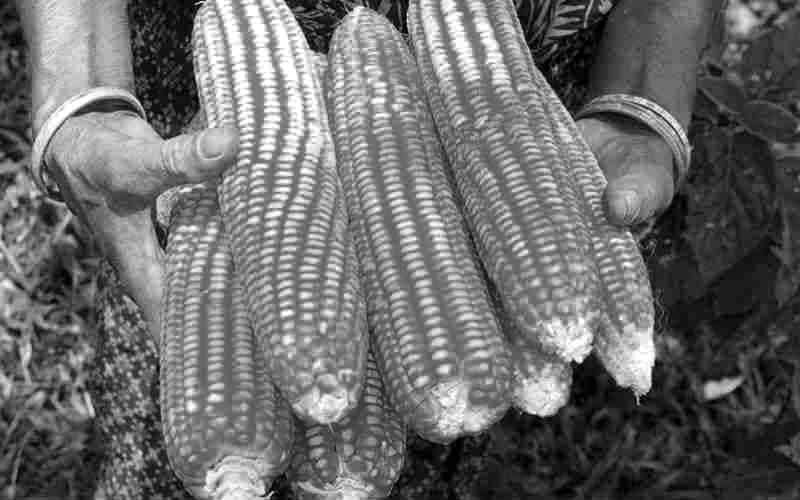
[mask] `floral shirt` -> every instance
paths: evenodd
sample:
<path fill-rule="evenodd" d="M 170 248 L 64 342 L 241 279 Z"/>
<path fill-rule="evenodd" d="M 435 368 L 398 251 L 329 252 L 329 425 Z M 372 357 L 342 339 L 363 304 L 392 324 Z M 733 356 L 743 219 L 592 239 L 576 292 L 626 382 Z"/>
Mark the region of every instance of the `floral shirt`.
<path fill-rule="evenodd" d="M 189 44 L 193 16 L 198 6 L 197 1 L 153 0 L 129 0 L 129 11 L 132 22 L 134 63 L 137 79 L 137 94 L 143 102 L 151 121 L 160 133 L 173 136 L 186 123 L 197 102 L 192 71 Z M 589 60 L 587 51 L 591 52 L 598 37 L 599 27 L 617 0 L 514 0 L 519 17 L 535 60 L 569 107 L 573 106 L 581 99 Z M 406 32 L 405 19 L 408 0 L 287 0 L 304 30 L 313 49 L 326 52 L 331 34 L 338 21 L 352 8 L 359 5 L 365 5 L 386 16 L 402 31 Z"/>
<path fill-rule="evenodd" d="M 535 59 L 540 62 L 544 62 L 555 53 L 557 49 L 577 33 L 592 26 L 609 13 L 616 0 L 515 0 L 519 17 L 527 36 L 527 40 Z"/>

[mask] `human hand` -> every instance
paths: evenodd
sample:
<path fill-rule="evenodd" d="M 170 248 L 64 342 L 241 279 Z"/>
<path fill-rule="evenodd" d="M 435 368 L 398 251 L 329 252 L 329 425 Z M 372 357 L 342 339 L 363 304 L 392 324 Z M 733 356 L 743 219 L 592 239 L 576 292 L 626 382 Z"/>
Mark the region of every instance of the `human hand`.
<path fill-rule="evenodd" d="M 152 214 L 156 197 L 168 188 L 183 184 L 201 182 L 218 176 L 233 163 L 238 147 L 238 134 L 234 128 L 213 129 L 163 140 L 145 120 L 128 111 L 89 112 L 69 118 L 52 138 L 45 159 L 50 176 L 56 181 L 68 206 L 86 225 L 116 270 L 123 285 L 142 310 L 152 335 L 158 341 L 163 274 L 162 266 L 163 252 L 156 235 Z"/>
<path fill-rule="evenodd" d="M 634 120 L 621 115 L 608 115 L 587 117 L 578 120 L 577 124 L 595 156 L 608 181 L 608 185 L 604 194 L 604 200 L 611 223 L 626 226 L 633 226 L 647 221 L 667 208 L 674 197 L 673 156 L 668 145 L 659 135 Z"/>

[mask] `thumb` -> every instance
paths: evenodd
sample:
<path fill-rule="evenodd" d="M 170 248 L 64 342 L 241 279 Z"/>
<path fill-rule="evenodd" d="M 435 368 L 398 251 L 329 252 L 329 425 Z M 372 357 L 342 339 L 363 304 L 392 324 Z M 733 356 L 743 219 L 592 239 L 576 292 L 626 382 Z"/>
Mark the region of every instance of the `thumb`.
<path fill-rule="evenodd" d="M 144 150 L 140 156 L 144 169 L 154 175 L 153 197 L 167 188 L 182 184 L 202 182 L 217 177 L 234 162 L 238 149 L 238 133 L 234 127 L 218 127 L 190 134 L 184 134 L 162 141 L 148 142 L 142 146 Z"/>
<path fill-rule="evenodd" d="M 653 174 L 653 169 L 633 169 L 628 173 L 616 178 L 609 179 L 609 183 L 605 191 L 605 202 L 608 215 L 612 223 L 620 225 L 629 226 L 646 221 L 667 207 L 673 195 L 671 179 L 662 179 L 658 176 Z"/>

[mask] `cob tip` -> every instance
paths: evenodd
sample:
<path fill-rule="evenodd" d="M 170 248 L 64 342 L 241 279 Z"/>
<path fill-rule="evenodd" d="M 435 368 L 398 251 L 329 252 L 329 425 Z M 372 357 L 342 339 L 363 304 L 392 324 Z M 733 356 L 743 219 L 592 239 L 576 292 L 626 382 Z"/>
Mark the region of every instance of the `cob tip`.
<path fill-rule="evenodd" d="M 628 344 L 624 349 L 611 346 L 600 346 L 603 348 L 595 348 L 595 352 L 605 368 L 619 386 L 632 389 L 638 403 L 640 397 L 648 393 L 652 385 L 652 371 L 656 357 L 654 340 L 650 328 L 646 335 L 639 331 L 631 331 L 639 328 L 632 325 L 622 332 L 621 343 L 626 339 L 636 339 L 640 341 L 634 345 Z"/>
<path fill-rule="evenodd" d="M 295 489 L 301 499 L 330 500 L 366 500 L 373 498 L 372 489 L 362 481 L 354 477 L 340 476 L 335 483 L 327 485 L 323 488 L 316 487 L 309 481 L 296 482 Z"/>
<path fill-rule="evenodd" d="M 359 390 L 351 390 L 342 386 L 336 376 L 332 374 L 325 374 L 318 377 L 311 389 L 295 401 L 292 406 L 296 414 L 303 420 L 325 425 L 338 422 L 357 405 L 360 394 Z"/>
<path fill-rule="evenodd" d="M 590 321 L 583 317 L 570 321 L 566 321 L 560 320 L 541 325 L 541 331 L 540 342 L 545 346 L 554 346 L 555 351 L 554 354 L 566 361 L 572 361 L 578 363 L 582 362 L 590 353 L 592 349 L 593 334 L 590 325 Z"/>
<path fill-rule="evenodd" d="M 569 400 L 572 378 L 572 366 L 567 363 L 551 363 L 531 376 L 526 376 L 515 369 L 512 397 L 512 401 L 514 406 L 525 413 L 541 417 L 549 417 L 555 415 Z"/>
<path fill-rule="evenodd" d="M 487 429 L 504 415 L 511 403 L 497 407 L 488 407 L 471 404 L 470 399 L 472 384 L 462 378 L 458 377 L 444 381 L 427 390 L 425 395 L 413 411 L 415 415 L 411 420 L 420 424 L 414 429 L 424 438 L 435 443 L 448 444 L 459 437 L 480 433 Z"/>
<path fill-rule="evenodd" d="M 273 468 L 268 465 L 266 461 L 258 459 L 250 459 L 238 457 L 226 457 L 211 470 L 207 473 L 204 494 L 198 498 L 209 498 L 213 500 L 253 500 L 262 499 L 266 493 L 267 486 L 262 478 L 270 476 Z"/>
<path fill-rule="evenodd" d="M 568 362 L 582 363 L 592 351 L 594 334 L 599 318 L 596 314 L 592 314 L 586 300 L 574 300 L 561 311 L 560 317 L 546 322 L 537 314 L 530 314 L 536 308 L 523 296 L 523 305 L 521 309 L 513 307 L 513 303 L 508 305 L 508 310 L 517 320 L 515 326 L 522 332 L 531 332 L 535 339 L 534 344 L 539 348 Z M 581 311 L 580 314 L 573 314 L 574 311 Z"/>

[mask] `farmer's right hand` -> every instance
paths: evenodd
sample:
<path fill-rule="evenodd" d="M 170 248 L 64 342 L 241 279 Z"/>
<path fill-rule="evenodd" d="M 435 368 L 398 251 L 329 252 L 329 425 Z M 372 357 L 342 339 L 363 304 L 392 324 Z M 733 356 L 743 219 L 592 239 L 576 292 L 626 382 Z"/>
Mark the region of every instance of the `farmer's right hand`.
<path fill-rule="evenodd" d="M 238 149 L 238 133 L 232 128 L 211 129 L 163 140 L 147 122 L 130 111 L 88 112 L 69 118 L 52 138 L 44 158 L 48 174 L 55 179 L 68 206 L 87 226 L 115 268 L 124 287 L 140 307 L 156 340 L 159 334 L 159 312 L 163 283 L 163 251 L 157 239 L 152 213 L 156 197 L 167 189 L 181 184 L 202 182 L 218 176 L 233 163 Z"/>

